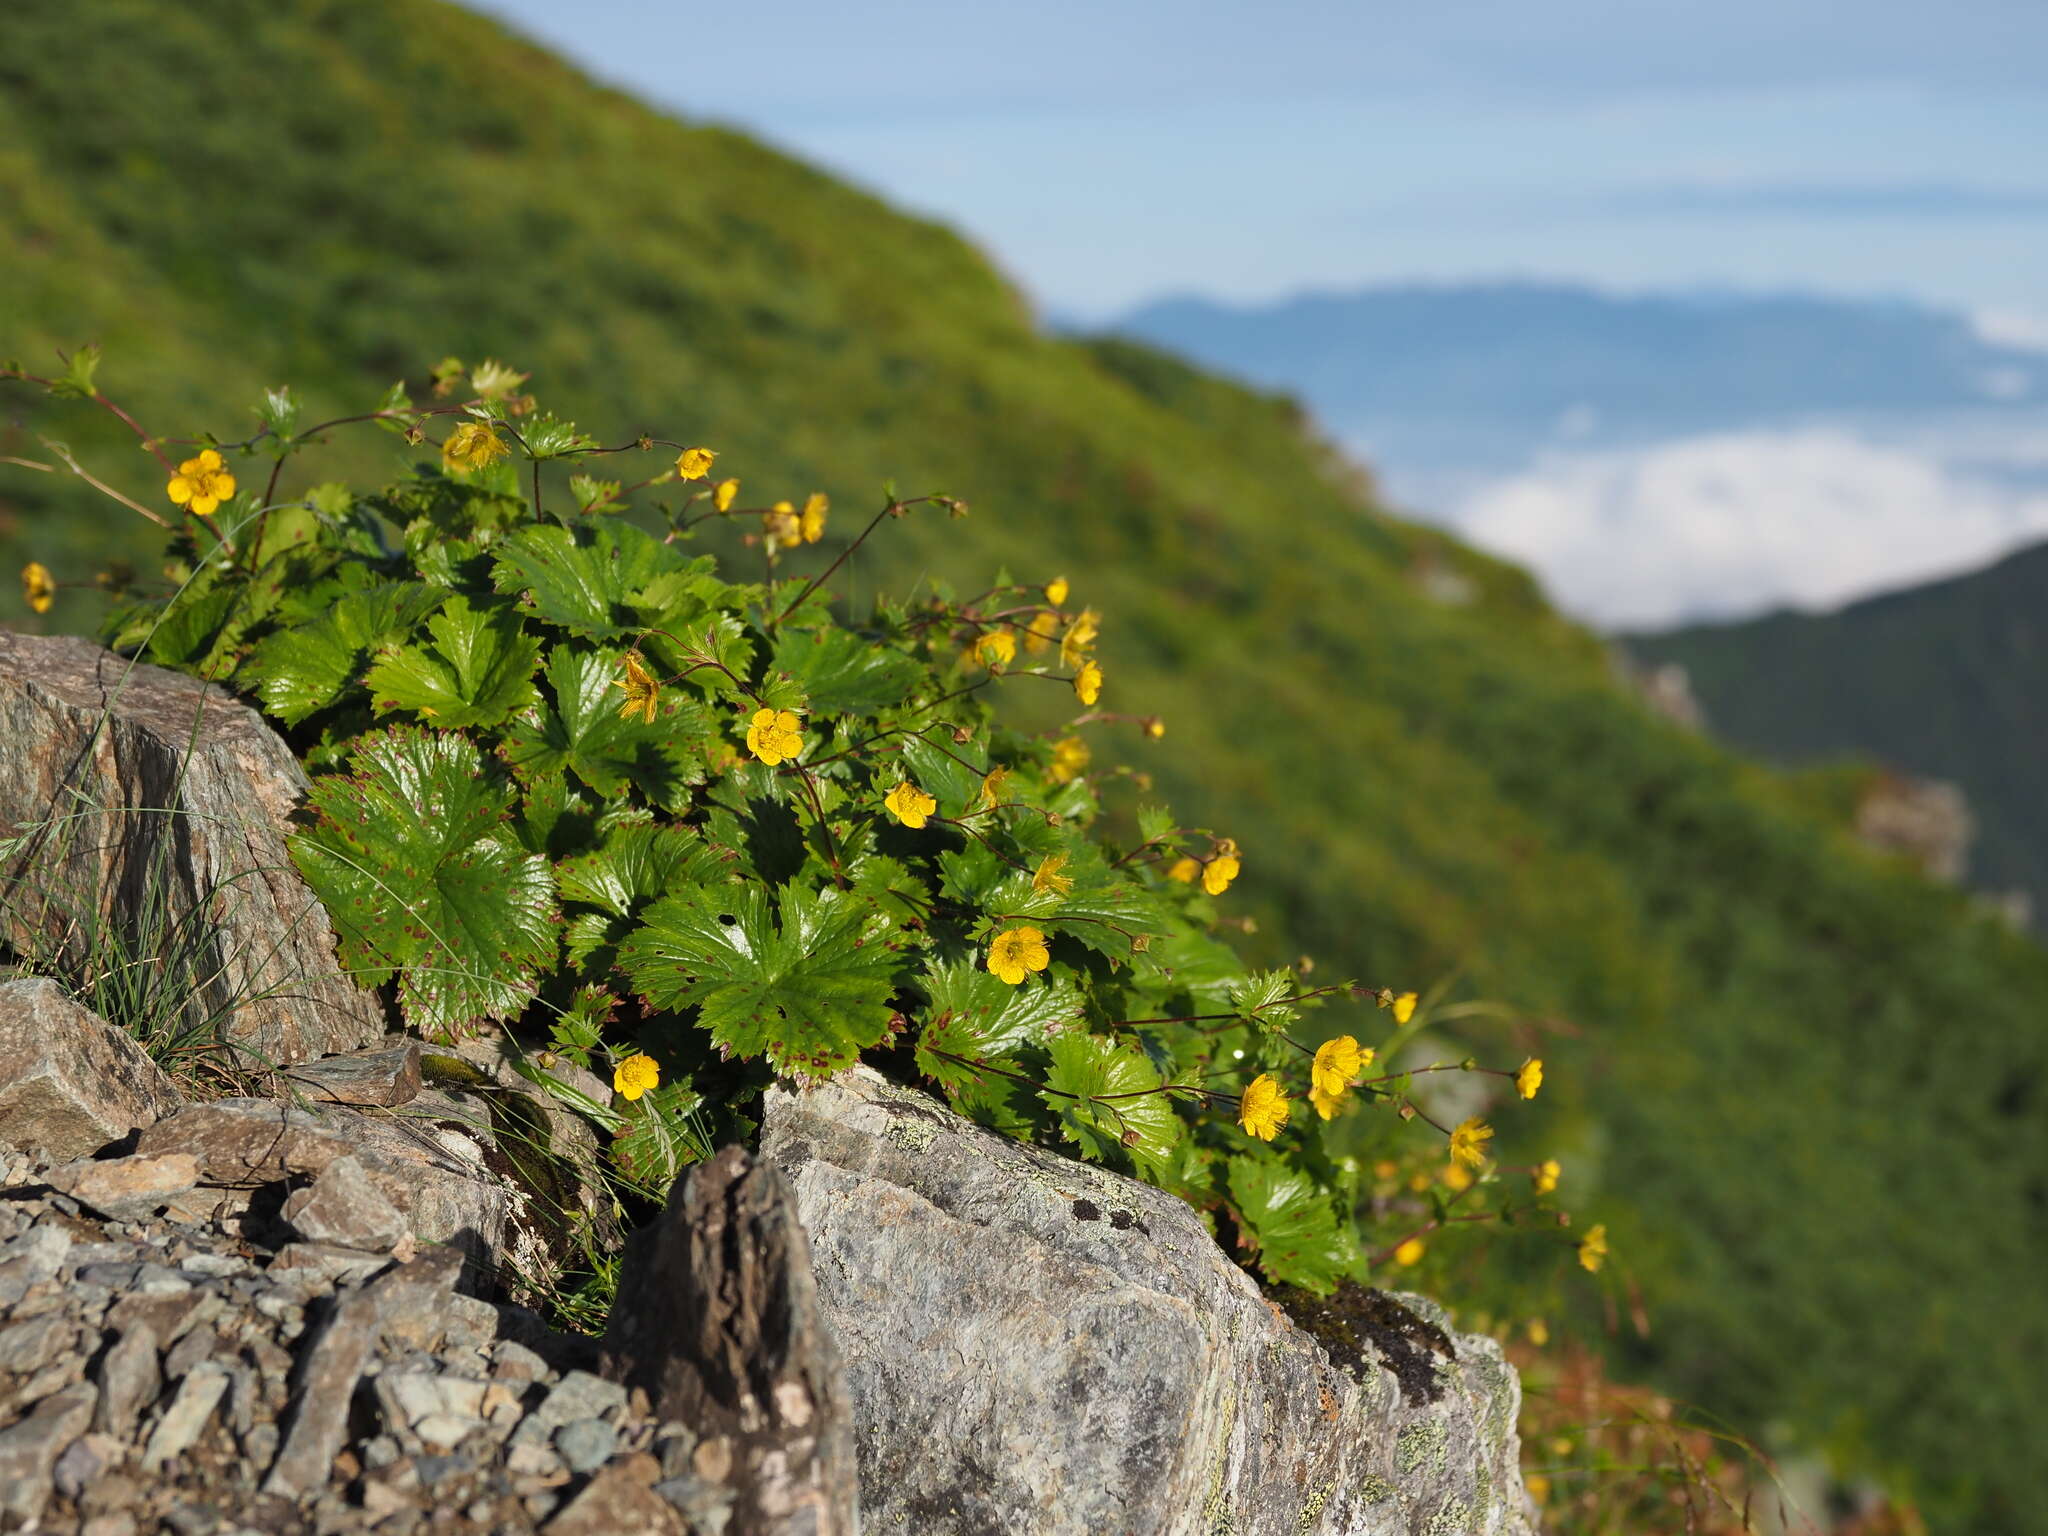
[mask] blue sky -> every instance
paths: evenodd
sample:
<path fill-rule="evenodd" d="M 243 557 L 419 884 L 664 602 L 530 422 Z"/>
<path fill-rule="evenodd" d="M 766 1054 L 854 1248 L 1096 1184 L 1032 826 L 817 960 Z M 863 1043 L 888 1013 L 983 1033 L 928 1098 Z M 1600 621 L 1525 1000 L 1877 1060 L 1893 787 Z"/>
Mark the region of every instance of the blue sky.
<path fill-rule="evenodd" d="M 497 0 L 485 7 L 608 80 L 684 115 L 736 123 L 970 234 L 1044 306 L 1073 318 L 1096 319 L 1167 291 L 1244 300 L 1393 279 L 1544 275 L 1630 289 L 1718 284 L 1912 296 L 1967 308 L 2048 337 L 2048 5 L 1997 0 L 1958 4 L 1723 0 L 1713 6 L 1634 0 L 1441 0 L 1433 7 L 1298 0 L 1259 5 L 1153 0 L 1051 0 L 991 5 L 932 0 L 720 6 L 626 0 Z"/>

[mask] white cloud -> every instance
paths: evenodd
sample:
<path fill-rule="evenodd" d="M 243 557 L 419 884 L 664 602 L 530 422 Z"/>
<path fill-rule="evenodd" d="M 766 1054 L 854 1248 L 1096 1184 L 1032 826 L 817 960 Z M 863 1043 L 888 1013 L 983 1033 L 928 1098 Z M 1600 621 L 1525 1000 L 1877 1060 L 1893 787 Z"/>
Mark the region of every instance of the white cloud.
<path fill-rule="evenodd" d="M 2021 350 L 2048 351 L 2048 313 L 2019 307 L 1990 307 L 1974 311 L 1970 317 L 1972 327 L 1978 338 L 1988 344 Z"/>
<path fill-rule="evenodd" d="M 1448 521 L 1474 542 L 1533 567 L 1560 605 L 1603 628 L 1654 627 L 1694 618 L 1732 616 L 1783 604 L 1815 609 L 1972 568 L 2048 533 L 2048 484 L 1960 471 L 1923 443 L 1912 450 L 1876 443 L 1844 429 L 1728 433 L 1678 440 L 1636 450 L 1547 454 L 1523 472 L 1476 487 L 1456 504 Z"/>

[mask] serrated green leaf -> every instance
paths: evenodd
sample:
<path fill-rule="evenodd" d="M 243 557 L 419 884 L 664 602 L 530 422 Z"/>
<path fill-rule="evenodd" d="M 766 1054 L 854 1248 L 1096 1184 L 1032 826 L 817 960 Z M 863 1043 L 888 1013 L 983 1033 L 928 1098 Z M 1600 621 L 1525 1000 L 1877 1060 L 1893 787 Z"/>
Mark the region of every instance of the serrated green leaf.
<path fill-rule="evenodd" d="M 524 713 L 507 734 L 504 756 L 517 775 L 528 780 L 572 772 L 602 798 L 613 798 L 634 787 L 653 804 L 675 811 L 687 804 L 690 785 L 703 779 L 702 748 L 713 733 L 708 711 L 693 698 L 666 689 L 657 701 L 655 720 L 621 714 L 624 694 L 614 685 L 623 673 L 617 656 L 560 643 L 551 649 L 545 675 L 553 698 Z"/>
<path fill-rule="evenodd" d="M 1300 1008 L 1285 1000 L 1292 997 L 1297 984 L 1294 974 L 1283 969 L 1251 973 L 1229 984 L 1228 991 L 1234 1011 L 1248 1023 L 1269 1033 L 1277 1032 L 1300 1017 Z"/>
<path fill-rule="evenodd" d="M 317 780 L 308 798 L 315 825 L 290 839 L 291 856 L 335 922 L 344 963 L 368 985 L 398 972 L 400 1000 L 408 1022 L 430 1036 L 443 1036 L 476 1019 L 514 1017 L 533 995 L 532 977 L 555 956 L 553 889 L 545 859 L 525 853 L 505 834 L 512 790 L 488 775 L 475 745 L 461 735 L 401 727 L 360 739 L 347 774 Z"/>
<path fill-rule="evenodd" d="M 932 963 L 922 983 L 930 1000 L 929 1019 L 950 1021 L 944 1049 L 975 1061 L 1011 1056 L 1028 1047 L 1045 1047 L 1056 1035 L 1076 1029 L 1085 1013 L 1084 999 L 1070 981 L 1056 975 L 1037 985 L 1010 986 L 975 962 Z M 917 1058 L 920 1069 L 943 1082 L 947 1075 L 940 1060 L 926 1061 L 922 1044 Z"/>
<path fill-rule="evenodd" d="M 1158 1091 L 1162 1080 L 1150 1060 L 1135 1048 L 1091 1034 L 1062 1034 L 1049 1042 L 1050 1067 L 1041 1097 L 1058 1118 L 1064 1135 L 1091 1161 L 1112 1161 L 1125 1156 L 1143 1173 L 1165 1166 L 1185 1127 L 1168 1094 Z"/>
<path fill-rule="evenodd" d="M 709 1156 L 710 1150 L 688 1120 L 704 1101 L 687 1080 L 664 1083 L 634 1102 L 622 1115 L 623 1128 L 612 1143 L 613 1156 L 619 1167 L 642 1193 L 660 1199 L 683 1169 Z"/>
<path fill-rule="evenodd" d="M 985 751 L 978 744 L 970 748 L 954 747 L 950 750 L 916 735 L 902 737 L 900 758 L 904 774 L 937 799 L 939 814 L 956 820 L 978 806 L 986 770 L 976 770 L 972 762 Z"/>
<path fill-rule="evenodd" d="M 645 626 L 636 601 L 656 578 L 682 564 L 682 556 L 634 525 L 607 518 L 572 530 L 553 525 L 525 526 L 512 533 L 495 549 L 494 586 L 501 593 L 517 593 L 540 619 L 596 640 L 631 637 Z"/>
<path fill-rule="evenodd" d="M 1339 1279 L 1356 1270 L 1360 1257 L 1355 1236 L 1348 1223 L 1341 1223 L 1329 1196 L 1306 1170 L 1291 1167 L 1276 1156 L 1261 1153 L 1231 1156 L 1228 1177 L 1231 1199 L 1245 1232 L 1256 1242 L 1258 1267 L 1272 1282 L 1297 1285 L 1320 1294 L 1329 1292 Z"/>
<path fill-rule="evenodd" d="M 334 599 L 310 621 L 275 631 L 255 647 L 243 671 L 252 678 L 267 711 L 293 725 L 335 702 L 356 676 L 373 647 L 410 630 L 445 597 L 443 590 L 421 582 L 387 582 Z"/>
<path fill-rule="evenodd" d="M 839 627 L 804 631 L 782 630 L 772 657 L 772 668 L 789 673 L 804 690 L 810 710 L 820 715 L 873 714 L 902 702 L 928 675 L 923 667 L 906 653 Z"/>
<path fill-rule="evenodd" d="M 893 974 L 898 963 L 890 918 L 849 893 L 828 889 L 814 893 L 791 881 L 774 896 L 760 884 L 686 890 L 657 901 L 620 949 L 620 964 L 652 1006 L 672 1011 L 696 1006 L 702 1024 L 719 1044 L 743 1058 L 765 1056 L 778 1071 L 827 1075 L 852 1063 L 861 1051 L 878 1043 L 890 1033 Z"/>
<path fill-rule="evenodd" d="M 617 917 L 629 917 L 639 904 L 682 887 L 717 884 L 731 871 L 731 861 L 688 828 L 650 823 L 624 825 L 608 830 L 600 847 L 591 853 L 564 860 L 555 868 L 561 899 L 595 906 Z"/>
<path fill-rule="evenodd" d="M 569 482 L 571 495 L 581 511 L 588 513 L 611 502 L 620 493 L 622 482 L 614 480 L 609 481 L 581 475 L 571 475 Z"/>
<path fill-rule="evenodd" d="M 426 621 L 431 643 L 387 647 L 365 675 L 375 708 L 382 714 L 401 709 L 416 712 L 443 729 L 498 725 L 534 701 L 532 675 L 540 653 L 539 641 L 523 632 L 519 615 L 510 609 L 478 610 L 458 595 Z"/>

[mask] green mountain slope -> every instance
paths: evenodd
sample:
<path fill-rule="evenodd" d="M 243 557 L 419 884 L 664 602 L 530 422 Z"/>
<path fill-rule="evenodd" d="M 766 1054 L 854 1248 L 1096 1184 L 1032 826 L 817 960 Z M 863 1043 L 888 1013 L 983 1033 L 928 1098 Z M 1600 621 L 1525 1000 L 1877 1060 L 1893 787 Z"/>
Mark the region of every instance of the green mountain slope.
<path fill-rule="evenodd" d="M 1806 764 L 1858 753 L 1914 774 L 1954 781 L 1965 790 L 1979 827 L 1967 879 L 1984 890 L 2026 890 L 2037 913 L 2048 909 L 2048 795 L 2042 791 L 2041 764 L 2048 745 L 2048 545 L 2036 545 L 1980 571 L 1858 602 L 1830 614 L 1780 612 L 1742 623 L 1699 626 L 1627 639 L 1630 650 L 1646 660 L 1684 664 L 1716 736 L 1786 764 Z"/>
<path fill-rule="evenodd" d="M 1806 814 L 1774 777 L 1649 718 L 1613 680 L 1601 645 L 1547 609 L 1523 574 L 1377 512 L 1291 408 L 1127 343 L 1051 340 L 970 247 L 730 132 L 661 118 L 470 14 L 424 3 L 181 6 L 104 0 L 87 26 L 58 0 L 16 0 L 0 60 L 0 347 L 25 361 L 92 337 L 109 348 L 101 381 L 158 431 L 244 433 L 261 387 L 290 380 L 318 414 L 353 409 L 445 352 L 509 358 L 608 442 L 648 428 L 710 442 L 752 487 L 831 491 L 843 524 L 885 478 L 969 497 L 969 520 L 906 520 L 838 583 L 857 598 L 882 580 L 1070 577 L 1105 616 L 1106 707 L 1165 715 L 1164 741 L 1104 734 L 1096 749 L 1150 773 L 1178 809 L 1245 846 L 1244 903 L 1271 959 L 1313 953 L 1319 972 L 1513 1003 L 1530 1021 L 1512 1035 L 1480 1018 L 1469 1038 L 1496 1053 L 1540 1040 L 1552 1074 L 1536 1113 L 1497 1115 L 1507 1164 L 1563 1138 L 1569 1191 L 1615 1231 L 1618 1281 L 1639 1283 L 1655 1327 L 1625 1347 L 1667 1386 L 1824 1444 L 1854 1446 L 1932 1493 L 1942 1529 L 2038 1530 L 2025 1433 L 2048 1309 L 2028 1279 L 2048 1264 L 2048 1128 L 2034 1098 L 2048 1051 L 2048 957 Z M 137 520 L 65 477 L 0 467 L 0 553 L 88 577 L 121 541 L 140 554 Z M 0 455 L 47 458 L 35 435 L 59 436 L 150 506 L 162 479 L 124 433 L 17 389 L 5 394 Z M 337 435 L 320 473 L 364 477 L 389 468 L 390 438 Z M 1499 1305 L 1447 1242 L 1423 1280 Z M 51 621 L 88 628 L 98 607 L 69 593 Z M 1530 1276 L 1535 1248 L 1508 1246 L 1500 1274 Z"/>

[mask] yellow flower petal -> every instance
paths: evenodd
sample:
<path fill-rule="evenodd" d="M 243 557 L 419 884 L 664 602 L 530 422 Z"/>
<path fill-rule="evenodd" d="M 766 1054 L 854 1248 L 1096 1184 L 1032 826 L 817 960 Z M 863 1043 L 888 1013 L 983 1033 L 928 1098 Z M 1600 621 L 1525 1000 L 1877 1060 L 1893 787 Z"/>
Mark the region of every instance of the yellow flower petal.
<path fill-rule="evenodd" d="M 1393 1260 L 1402 1267 L 1411 1267 L 1420 1262 L 1426 1251 L 1425 1243 L 1418 1237 L 1410 1237 L 1394 1249 Z"/>
<path fill-rule="evenodd" d="M 1543 1080 L 1543 1064 L 1540 1058 L 1530 1058 L 1516 1072 L 1514 1080 L 1517 1091 L 1524 1100 L 1533 1100 L 1539 1090 Z"/>
<path fill-rule="evenodd" d="M 884 804 L 902 824 L 913 829 L 923 828 L 938 805 L 935 798 L 908 781 L 898 783 L 885 798 Z"/>
<path fill-rule="evenodd" d="M 184 505 L 192 499 L 194 492 L 192 480 L 186 475 L 181 473 L 170 480 L 167 486 L 167 494 L 169 499 L 180 506 Z"/>
<path fill-rule="evenodd" d="M 1063 606 L 1069 594 L 1069 581 L 1063 574 L 1047 583 L 1044 588 L 1044 597 L 1055 608 Z"/>
<path fill-rule="evenodd" d="M 716 456 L 714 451 L 699 446 L 683 450 L 678 456 L 676 463 L 676 472 L 679 478 L 686 481 L 704 478 L 708 473 Z"/>

